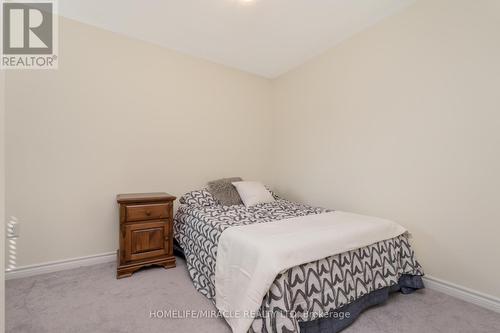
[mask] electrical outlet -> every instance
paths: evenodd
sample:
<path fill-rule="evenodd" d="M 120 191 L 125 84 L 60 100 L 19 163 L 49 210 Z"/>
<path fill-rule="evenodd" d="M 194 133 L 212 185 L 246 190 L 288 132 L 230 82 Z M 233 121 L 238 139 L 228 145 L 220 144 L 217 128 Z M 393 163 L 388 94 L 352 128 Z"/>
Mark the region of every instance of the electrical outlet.
<path fill-rule="evenodd" d="M 9 219 L 9 220 L 7 223 L 7 229 L 6 236 L 8 239 L 17 238 L 20 236 L 20 224 L 17 218 L 13 216 L 12 215 Z"/>

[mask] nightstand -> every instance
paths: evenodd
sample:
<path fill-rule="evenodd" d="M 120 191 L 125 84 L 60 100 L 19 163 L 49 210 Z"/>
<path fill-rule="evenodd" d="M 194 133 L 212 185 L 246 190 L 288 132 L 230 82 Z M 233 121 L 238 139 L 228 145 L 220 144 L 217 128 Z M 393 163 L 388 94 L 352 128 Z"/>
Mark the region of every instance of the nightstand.
<path fill-rule="evenodd" d="M 159 193 L 151 193 L 121 194 L 117 195 L 117 201 L 119 205 L 120 212 L 119 249 L 117 255 L 117 278 L 129 277 L 136 271 L 144 266 L 157 265 L 167 268 L 175 267 L 175 258 L 173 255 L 173 201 L 177 198 L 167 193 L 161 192 Z"/>

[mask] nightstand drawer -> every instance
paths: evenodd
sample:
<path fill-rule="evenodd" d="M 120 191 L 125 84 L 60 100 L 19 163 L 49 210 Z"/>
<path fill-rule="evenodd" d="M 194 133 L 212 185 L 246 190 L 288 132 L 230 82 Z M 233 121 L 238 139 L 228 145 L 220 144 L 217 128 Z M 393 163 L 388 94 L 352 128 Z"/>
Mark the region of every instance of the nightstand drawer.
<path fill-rule="evenodd" d="M 160 204 L 130 205 L 126 206 L 126 222 L 137 221 L 149 220 L 158 219 L 162 219 L 170 217 L 169 215 L 171 204 L 169 203 L 158 203 Z"/>
<path fill-rule="evenodd" d="M 169 222 L 159 221 L 154 221 L 150 222 L 130 224 L 125 225 L 126 240 L 125 247 L 125 260 L 130 261 L 147 259 L 169 254 L 169 242 L 171 237 L 169 237 Z"/>

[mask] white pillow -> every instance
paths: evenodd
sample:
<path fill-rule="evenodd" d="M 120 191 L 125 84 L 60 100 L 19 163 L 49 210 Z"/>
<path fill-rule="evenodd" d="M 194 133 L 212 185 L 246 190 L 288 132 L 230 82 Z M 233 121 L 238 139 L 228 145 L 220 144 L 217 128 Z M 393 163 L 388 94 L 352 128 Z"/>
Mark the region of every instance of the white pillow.
<path fill-rule="evenodd" d="M 255 181 L 241 181 L 237 182 L 232 182 L 239 194 L 241 199 L 246 207 L 248 207 L 263 203 L 267 203 L 274 202 L 275 200 L 270 192 L 266 189 L 262 183 Z"/>

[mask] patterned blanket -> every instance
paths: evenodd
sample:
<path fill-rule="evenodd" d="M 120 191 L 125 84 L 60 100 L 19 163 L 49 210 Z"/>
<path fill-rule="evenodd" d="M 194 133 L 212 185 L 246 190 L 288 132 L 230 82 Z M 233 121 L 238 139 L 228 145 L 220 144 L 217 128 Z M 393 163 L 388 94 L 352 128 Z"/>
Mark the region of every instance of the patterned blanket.
<path fill-rule="evenodd" d="M 300 332 L 299 322 L 317 319 L 373 291 L 396 284 L 402 274 L 423 275 L 422 269 L 416 260 L 406 236 L 401 236 L 376 243 L 363 248 L 343 253 L 291 268 L 278 275 L 263 300 L 261 308 L 252 325 L 250 332 Z M 207 190 L 189 192 L 180 199 L 181 204 L 174 219 L 174 235 L 182 248 L 186 257 L 188 269 L 196 289 L 214 302 L 215 296 L 215 269 L 218 240 L 224 229 L 235 226 L 274 221 L 299 216 L 324 213 L 328 210 L 295 203 L 277 198 L 276 202 L 263 204 L 247 208 L 242 205 L 234 206 L 223 206 L 218 204 Z"/>

